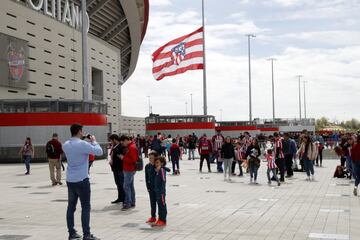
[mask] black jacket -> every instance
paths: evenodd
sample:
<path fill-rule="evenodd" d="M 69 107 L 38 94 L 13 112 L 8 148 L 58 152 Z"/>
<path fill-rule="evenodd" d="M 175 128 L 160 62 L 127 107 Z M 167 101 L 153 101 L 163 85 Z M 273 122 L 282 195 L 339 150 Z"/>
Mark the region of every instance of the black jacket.
<path fill-rule="evenodd" d="M 154 165 L 153 165 L 150 163 L 148 163 L 145 167 L 145 178 L 147 190 L 150 192 L 155 190 L 155 177 L 156 173 Z"/>
<path fill-rule="evenodd" d="M 233 143 L 224 143 L 222 146 L 221 150 L 221 154 L 222 158 L 228 159 L 235 158 L 234 147 L 232 144 Z"/>
<path fill-rule="evenodd" d="M 261 154 L 260 148 L 258 146 L 256 147 L 252 145 L 251 145 L 247 148 L 246 155 L 246 159 L 249 155 L 252 158 L 258 158 Z"/>
<path fill-rule="evenodd" d="M 190 136 L 188 140 L 188 148 L 191 149 L 196 149 L 196 144 L 197 140 L 196 140 L 195 136 Z"/>
<path fill-rule="evenodd" d="M 159 171 L 155 173 L 154 183 L 155 188 L 155 192 L 157 196 L 158 197 L 159 197 L 166 194 L 166 171 L 164 167 L 161 167 Z"/>
<path fill-rule="evenodd" d="M 122 160 L 117 156 L 123 154 L 124 156 L 125 152 L 125 148 L 120 144 L 118 144 L 112 151 L 112 160 L 113 162 L 111 166 L 112 170 L 112 171 L 121 172 L 123 171 L 123 160 Z"/>
<path fill-rule="evenodd" d="M 287 140 L 283 140 L 282 143 L 282 150 L 285 156 L 286 155 L 293 155 L 293 153 L 291 151 L 291 140 L 289 139 Z"/>

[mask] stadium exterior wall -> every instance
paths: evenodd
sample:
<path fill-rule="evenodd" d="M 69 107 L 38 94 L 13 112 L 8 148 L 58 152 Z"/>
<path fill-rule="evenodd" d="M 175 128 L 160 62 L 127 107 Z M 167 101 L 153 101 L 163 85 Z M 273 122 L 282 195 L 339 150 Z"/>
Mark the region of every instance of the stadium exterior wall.
<path fill-rule="evenodd" d="M 12 0 L 1 1 L 0 16 L 0 33 L 6 34 L 27 41 L 28 45 L 29 55 L 27 56 L 28 64 L 27 70 L 28 74 L 28 89 L 23 89 L 0 86 L 0 93 L 1 99 L 26 99 L 30 98 L 67 99 L 83 99 L 82 86 L 82 81 L 81 32 L 74 28 L 30 8 L 22 4 Z M 96 100 L 102 100 L 108 104 L 108 120 L 112 127 L 112 132 L 118 132 L 120 128 L 119 125 L 119 118 L 121 111 L 120 87 L 123 82 L 121 78 L 121 59 L 120 50 L 100 39 L 89 34 L 88 37 L 88 62 L 89 92 L 92 93 L 92 69 L 96 69 L 102 71 L 103 84 L 100 96 L 94 94 L 90 96 Z M 141 33 L 134 33 L 132 41 L 136 42 L 136 47 L 140 46 L 140 37 L 136 38 L 137 34 L 141 36 Z M 131 67 L 135 68 L 137 59 L 137 55 L 132 57 L 134 63 Z M 133 20 L 131 25 L 135 25 L 135 20 Z M 134 27 L 134 31 L 141 31 Z"/>

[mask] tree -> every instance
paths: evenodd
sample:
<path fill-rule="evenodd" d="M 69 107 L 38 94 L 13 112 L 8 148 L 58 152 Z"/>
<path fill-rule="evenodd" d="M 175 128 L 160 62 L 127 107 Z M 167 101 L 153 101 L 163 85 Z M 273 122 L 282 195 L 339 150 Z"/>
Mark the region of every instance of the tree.
<path fill-rule="evenodd" d="M 356 119 L 352 118 L 351 120 L 345 122 L 344 124 L 344 128 L 346 128 L 348 130 L 358 130 L 360 127 L 360 122 Z"/>
<path fill-rule="evenodd" d="M 316 120 L 316 124 L 315 127 L 317 131 L 320 130 L 321 130 L 329 126 L 329 124 L 330 124 L 328 119 L 325 117 L 321 117 L 321 118 Z"/>

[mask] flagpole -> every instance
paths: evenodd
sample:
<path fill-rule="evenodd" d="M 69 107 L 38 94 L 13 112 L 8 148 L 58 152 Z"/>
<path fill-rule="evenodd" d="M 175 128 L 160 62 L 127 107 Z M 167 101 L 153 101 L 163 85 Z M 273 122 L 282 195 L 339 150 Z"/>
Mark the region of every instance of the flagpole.
<path fill-rule="evenodd" d="M 202 0 L 202 24 L 203 30 L 202 34 L 203 38 L 203 109 L 204 115 L 207 115 L 207 96 L 206 79 L 206 60 L 205 35 L 205 29 L 204 12 L 204 0 Z"/>

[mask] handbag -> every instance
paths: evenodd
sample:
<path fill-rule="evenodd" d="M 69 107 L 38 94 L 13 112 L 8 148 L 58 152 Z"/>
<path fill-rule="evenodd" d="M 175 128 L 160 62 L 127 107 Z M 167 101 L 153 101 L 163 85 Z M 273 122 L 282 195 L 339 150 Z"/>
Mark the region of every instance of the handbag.
<path fill-rule="evenodd" d="M 143 160 L 141 156 L 139 156 L 137 161 L 136 164 L 136 171 L 142 171 L 144 167 Z"/>
<path fill-rule="evenodd" d="M 255 158 L 254 161 L 255 166 L 259 168 L 260 166 L 261 160 L 259 158 Z"/>

